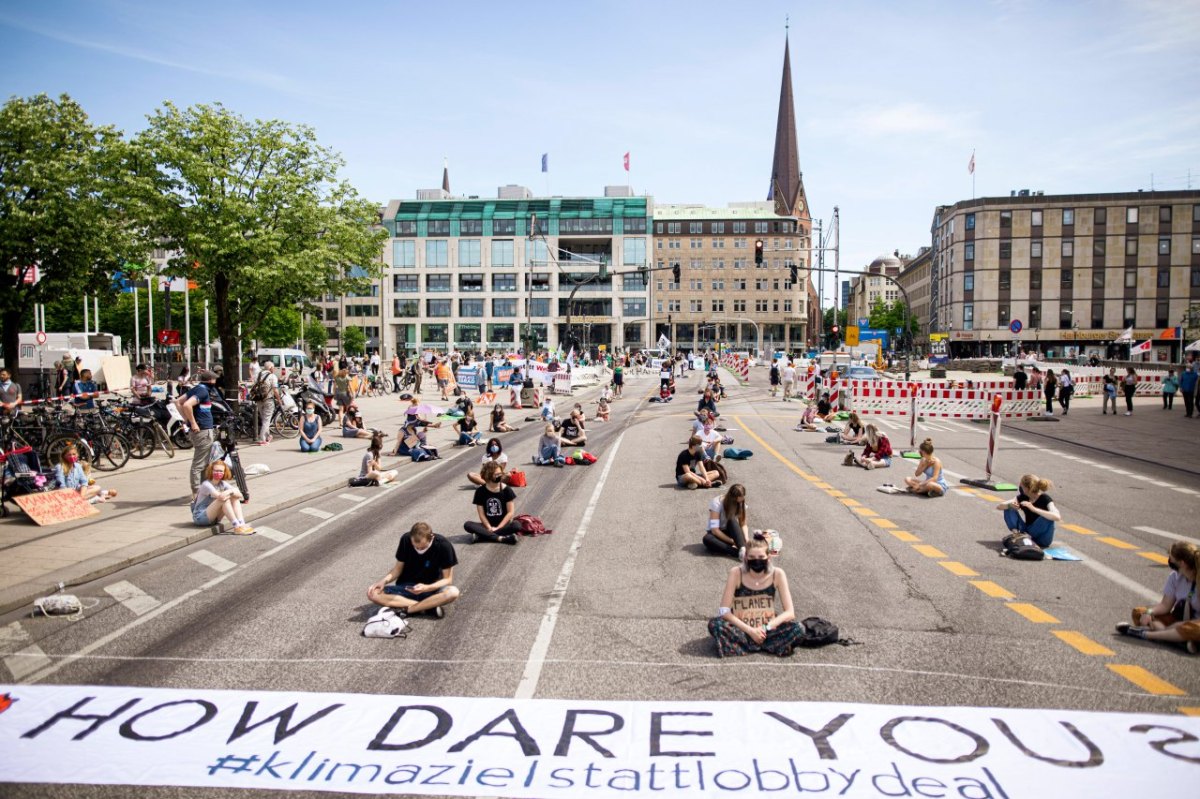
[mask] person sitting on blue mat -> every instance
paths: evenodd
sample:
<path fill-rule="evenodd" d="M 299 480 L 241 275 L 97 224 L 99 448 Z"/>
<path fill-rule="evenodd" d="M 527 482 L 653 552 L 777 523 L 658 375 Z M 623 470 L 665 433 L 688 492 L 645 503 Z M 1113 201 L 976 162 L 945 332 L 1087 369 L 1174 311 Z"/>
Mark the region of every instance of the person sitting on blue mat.
<path fill-rule="evenodd" d="M 1046 492 L 1052 488 L 1052 482 L 1033 474 L 1026 474 L 1020 479 L 1018 497 L 1010 502 L 997 503 L 996 507 L 1004 512 L 1005 523 L 1010 531 L 1024 533 L 1030 536 L 1037 545 L 1044 549 L 1052 545 L 1055 529 L 1055 523 L 1061 522 L 1061 516 L 1052 499 Z"/>

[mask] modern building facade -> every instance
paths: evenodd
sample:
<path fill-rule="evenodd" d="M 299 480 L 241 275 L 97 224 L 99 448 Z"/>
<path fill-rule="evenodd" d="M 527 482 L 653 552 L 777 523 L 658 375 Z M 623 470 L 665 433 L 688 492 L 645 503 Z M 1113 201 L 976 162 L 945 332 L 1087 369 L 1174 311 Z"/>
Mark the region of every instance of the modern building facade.
<path fill-rule="evenodd" d="M 1190 308 L 1200 302 L 1200 191 L 1147 192 L 1045 196 L 1039 192 L 1023 191 L 1008 197 L 979 198 L 937 208 L 933 217 L 928 331 L 948 333 L 954 356 L 1000 355 L 1016 345 L 1054 354 L 1081 352 L 1116 358 L 1122 348 L 1114 342 L 1130 327 L 1134 341 L 1153 340 L 1152 361 L 1179 360 L 1181 331 Z"/>
<path fill-rule="evenodd" d="M 383 224 L 390 234 L 384 257 L 382 350 L 385 357 L 398 350 L 517 349 L 530 331 L 540 347 L 649 346 L 648 281 L 639 267 L 646 267 L 650 250 L 652 199 L 644 197 L 533 198 L 520 187 L 507 186 L 497 194 L 514 199 L 442 198 L 390 202 L 383 213 Z"/>

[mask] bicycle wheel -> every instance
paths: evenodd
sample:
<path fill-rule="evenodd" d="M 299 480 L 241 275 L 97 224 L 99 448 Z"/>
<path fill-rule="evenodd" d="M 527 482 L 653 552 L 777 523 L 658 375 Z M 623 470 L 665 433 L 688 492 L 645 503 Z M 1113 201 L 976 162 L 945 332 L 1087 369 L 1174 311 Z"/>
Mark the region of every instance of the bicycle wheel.
<path fill-rule="evenodd" d="M 184 430 L 182 425 L 176 425 L 169 437 L 171 442 L 176 449 L 191 449 L 193 446 L 189 433 Z"/>
<path fill-rule="evenodd" d="M 151 429 L 158 444 L 167 455 L 169 459 L 175 457 L 175 447 L 170 438 L 160 424 L 156 421 L 151 424 Z"/>
<path fill-rule="evenodd" d="M 272 420 L 272 430 L 273 434 L 285 439 L 297 438 L 299 435 L 298 415 L 292 412 L 280 410 L 276 413 Z"/>
<path fill-rule="evenodd" d="M 130 457 L 137 459 L 144 459 L 153 453 L 157 443 L 154 434 L 147 425 L 134 425 L 129 428 L 126 434 L 130 447 Z"/>
<path fill-rule="evenodd" d="M 247 485 L 246 476 L 238 454 L 236 450 L 227 453 L 235 483 L 243 497 L 243 502 L 249 503 L 250 495 Z"/>
<path fill-rule="evenodd" d="M 121 434 L 113 432 L 102 432 L 95 436 L 92 443 L 95 451 L 93 458 L 93 466 L 100 471 L 115 471 L 123 467 L 128 461 L 130 457 L 130 444 L 128 439 Z"/>
<path fill-rule="evenodd" d="M 51 468 L 60 463 L 63 452 L 69 447 L 74 447 L 79 453 L 80 458 L 92 462 L 94 453 L 92 447 L 79 435 L 75 433 L 61 433 L 49 438 L 44 447 L 43 454 L 46 460 L 46 465 Z"/>

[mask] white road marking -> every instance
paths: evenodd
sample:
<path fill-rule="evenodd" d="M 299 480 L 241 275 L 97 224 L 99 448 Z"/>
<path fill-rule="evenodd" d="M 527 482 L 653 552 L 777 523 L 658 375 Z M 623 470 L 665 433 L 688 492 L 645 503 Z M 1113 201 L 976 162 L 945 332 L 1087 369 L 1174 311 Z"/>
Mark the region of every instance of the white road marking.
<path fill-rule="evenodd" d="M 51 660 L 38 645 L 33 644 L 10 656 L 4 658 L 3 663 L 17 681 L 21 681 L 27 676 L 36 671 L 52 664 Z"/>
<path fill-rule="evenodd" d="M 31 638 L 28 633 L 19 622 L 15 621 L 0 628 L 0 652 L 7 653 L 12 652 Z"/>
<path fill-rule="evenodd" d="M 1132 529 L 1158 536 L 1192 543 L 1200 546 L 1200 540 L 1175 533 L 1148 526 L 1134 526 Z"/>
<path fill-rule="evenodd" d="M 323 520 L 327 520 L 335 515 L 334 513 L 316 508 L 307 507 L 301 509 L 300 512 L 316 517 Z"/>
<path fill-rule="evenodd" d="M 552 591 L 535 640 L 529 654 L 522 677 L 515 693 L 515 698 L 531 698 L 535 696 L 542 671 L 556 625 L 559 612 L 569 585 L 578 554 L 588 530 L 593 515 L 612 467 L 617 462 L 617 454 L 626 432 L 622 432 L 606 455 L 607 461 L 586 507 L 555 585 Z"/>
<path fill-rule="evenodd" d="M 1120 586 L 1125 588 L 1142 599 L 1152 603 L 1161 598 L 1161 593 L 1151 589 L 1127 577 L 1123 574 L 1090 558 L 1084 558 L 1080 563 Z"/>
<path fill-rule="evenodd" d="M 202 549 L 188 555 L 189 558 L 218 572 L 225 573 L 235 568 L 237 564 L 205 549 Z"/>
<path fill-rule="evenodd" d="M 922 424 L 926 429 L 933 430 L 941 432 L 950 432 L 949 428 L 945 427 L 940 424 L 936 424 L 927 422 Z"/>
<path fill-rule="evenodd" d="M 348 501 L 357 503 L 363 501 L 365 497 L 356 495 L 344 494 L 337 494 L 337 498 Z"/>
<path fill-rule="evenodd" d="M 1126 470 L 1110 467 L 1109 468 L 1116 474 L 1127 476 L 1132 476 L 1133 472 Z"/>
<path fill-rule="evenodd" d="M 270 527 L 256 526 L 257 534 L 275 542 L 281 542 L 288 541 L 294 537 L 290 534 L 286 533 Z"/>
<path fill-rule="evenodd" d="M 1191 495 L 1195 495 L 1200 493 L 1192 489 L 1184 487 L 1176 486 L 1170 486 L 1171 490 Z"/>
<path fill-rule="evenodd" d="M 161 605 L 161 601 L 146 593 L 127 581 L 120 581 L 104 588 L 104 591 L 115 599 L 136 615 L 140 616 Z"/>
<path fill-rule="evenodd" d="M 1154 479 L 1145 475 L 1137 474 L 1131 474 L 1130 476 L 1134 479 L 1147 482 L 1158 484 Z"/>

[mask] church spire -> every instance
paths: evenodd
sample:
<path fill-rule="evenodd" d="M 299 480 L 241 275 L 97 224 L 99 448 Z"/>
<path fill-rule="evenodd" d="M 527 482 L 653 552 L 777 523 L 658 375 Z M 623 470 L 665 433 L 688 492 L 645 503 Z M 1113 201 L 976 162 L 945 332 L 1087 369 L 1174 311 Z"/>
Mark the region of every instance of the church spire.
<path fill-rule="evenodd" d="M 802 174 L 800 170 L 790 63 L 790 49 L 788 40 L 785 34 L 785 48 L 770 189 L 768 199 L 774 200 L 776 213 L 782 215 L 806 215 L 801 202 L 803 195 Z"/>

